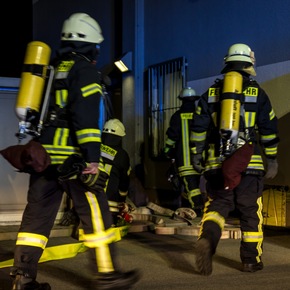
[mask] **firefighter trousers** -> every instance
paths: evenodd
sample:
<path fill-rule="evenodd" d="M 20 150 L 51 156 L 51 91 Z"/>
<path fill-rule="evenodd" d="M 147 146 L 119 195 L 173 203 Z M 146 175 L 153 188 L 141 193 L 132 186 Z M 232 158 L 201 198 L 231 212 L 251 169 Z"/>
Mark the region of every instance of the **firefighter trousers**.
<path fill-rule="evenodd" d="M 215 253 L 216 248 L 220 239 L 223 228 L 224 228 L 225 220 L 231 211 L 236 210 L 238 214 L 242 236 L 240 247 L 240 258 L 242 262 L 252 264 L 260 262 L 261 260 L 263 241 L 263 227 L 262 204 L 263 182 L 263 177 L 254 175 L 243 175 L 240 184 L 233 190 L 227 190 L 223 189 L 223 180 L 222 175 L 217 174 L 209 177 L 206 184 L 207 194 L 209 198 L 205 205 L 204 214 L 202 221 L 199 238 L 205 238 L 209 240 L 212 248 L 212 253 Z"/>
<path fill-rule="evenodd" d="M 110 272 L 115 270 L 115 259 L 113 241 L 120 239 L 114 236 L 113 231 L 111 231 L 112 219 L 106 195 L 103 191 L 99 192 L 88 190 L 79 179 L 73 179 L 60 183 L 58 180 L 56 166 L 51 166 L 41 174 L 31 174 L 29 184 L 29 188 L 27 198 L 28 203 L 25 208 L 20 228 L 18 233 L 14 255 L 14 263 L 11 272 L 15 272 L 15 268 L 36 279 L 38 262 L 48 241 L 49 236 L 62 201 L 63 193 L 66 192 L 71 196 L 76 211 L 80 219 L 83 232 L 82 236 L 85 245 L 89 247 L 92 254 L 89 266 L 92 273 L 97 269 L 97 272 Z"/>

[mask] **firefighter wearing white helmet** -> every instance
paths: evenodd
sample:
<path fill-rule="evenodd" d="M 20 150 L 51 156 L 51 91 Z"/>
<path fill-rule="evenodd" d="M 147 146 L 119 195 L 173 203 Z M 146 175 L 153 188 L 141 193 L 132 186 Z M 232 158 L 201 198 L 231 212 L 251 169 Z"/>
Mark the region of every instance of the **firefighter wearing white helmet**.
<path fill-rule="evenodd" d="M 255 65 L 255 58 L 254 53 L 248 45 L 240 43 L 238 43 L 233 45 L 229 47 L 228 53 L 224 58 L 225 66 L 221 73 L 225 73 L 229 71 L 235 70 L 238 71 L 242 71 L 253 76 L 256 76 L 256 72 L 254 67 Z"/>
<path fill-rule="evenodd" d="M 109 202 L 110 208 L 113 213 L 114 223 L 119 224 L 122 220 L 122 215 L 126 214 L 126 218 L 130 218 L 129 223 L 133 218 L 126 213 L 119 212 L 118 206 L 125 203 L 128 193 L 129 189 L 131 168 L 130 163 L 130 159 L 129 155 L 126 150 L 123 149 L 122 144 L 122 138 L 126 135 L 125 128 L 123 124 L 119 119 L 114 118 L 108 120 L 105 124 L 103 130 L 102 136 L 101 155 L 107 171 L 109 175 L 108 182 L 106 188 L 106 192 Z"/>
<path fill-rule="evenodd" d="M 130 176 L 131 170 L 129 154 L 122 148 L 122 139 L 126 134 L 124 125 L 119 119 L 114 118 L 108 120 L 105 124 L 103 128 L 101 150 L 101 154 L 105 169 L 109 177 L 106 183 L 105 191 L 109 201 L 110 211 L 112 212 L 115 225 L 119 225 L 123 220 L 122 215 L 126 213 L 126 218 L 130 218 L 130 222 L 133 220 L 132 216 L 127 212 L 122 212 L 120 205 L 125 204 L 126 197 L 128 193 L 130 181 Z M 74 207 L 66 212 L 62 219 L 62 225 L 69 225 L 78 219 Z"/>
<path fill-rule="evenodd" d="M 120 231 L 111 227 L 113 223 L 112 215 L 108 207 L 108 201 L 104 191 L 108 176 L 101 155 L 101 139 L 104 122 L 102 113 L 104 109 L 103 94 L 99 71 L 96 66 L 96 58 L 99 52 L 99 44 L 104 40 L 99 25 L 95 20 L 85 13 L 75 13 L 64 21 L 61 39 L 61 46 L 56 54 L 56 58 L 53 62 L 55 74 L 51 94 L 49 107 L 42 134 L 34 139 L 42 145 L 49 156 L 51 163 L 47 169 L 41 172 L 30 172 L 31 176 L 28 193 L 28 203 L 22 218 L 22 225 L 19 230 L 14 257 L 14 262 L 10 275 L 14 278 L 12 289 L 26 289 L 51 290 L 49 283 L 40 283 L 36 281 L 38 263 L 47 242 L 62 200 L 62 195 L 65 191 L 70 195 L 77 214 L 83 226 L 82 238 L 86 247 L 90 249 L 94 259 L 89 258 L 88 271 L 94 270 L 95 275 L 89 289 L 103 289 L 130 288 L 139 278 L 138 271 L 121 272 L 116 269 L 115 242 L 120 240 Z M 66 171 L 76 171 L 73 179 L 66 175 Z"/>
<path fill-rule="evenodd" d="M 115 135 L 120 136 L 122 137 L 126 135 L 125 128 L 123 124 L 120 120 L 116 119 L 109 119 L 105 124 L 103 129 L 103 133 L 106 133 Z"/>
<path fill-rule="evenodd" d="M 89 16 L 88 14 L 82 13 L 76 13 L 72 15 L 66 20 L 65 19 L 62 29 L 61 40 L 66 41 L 80 41 L 98 44 L 100 44 L 104 39 L 102 35 L 102 31 L 97 21 Z"/>
<path fill-rule="evenodd" d="M 196 94 L 195 90 L 190 87 L 184 87 L 181 91 L 178 97 L 182 102 L 180 108 L 171 116 L 169 126 L 166 132 L 167 136 L 164 151 L 166 157 L 175 161 L 172 164 L 173 169 L 176 168 L 178 179 L 171 179 L 176 190 L 181 191 L 182 197 L 182 206 L 192 208 L 199 217 L 201 215 L 203 207 L 203 199 L 199 188 L 200 180 L 200 174 L 194 170 L 193 165 L 192 167 L 190 156 L 191 156 L 189 140 L 190 138 L 190 128 L 192 125 L 196 105 L 200 97 Z M 176 181 L 180 180 L 180 184 Z M 174 170 L 172 170 L 174 176 Z"/>
<path fill-rule="evenodd" d="M 122 147 L 122 139 L 126 134 L 124 124 L 118 119 L 115 118 L 107 120 L 103 128 L 101 150 L 101 154 L 104 165 L 109 177 L 106 183 L 105 191 L 109 201 L 110 211 L 112 212 L 115 226 L 116 225 L 123 221 L 122 214 L 124 214 L 120 208 L 121 203 L 124 204 L 129 190 L 131 168 L 130 165 L 130 159 L 128 154 Z M 63 215 L 60 224 L 66 226 L 74 223 L 79 220 L 74 207 L 73 207 Z M 126 211 L 126 218 L 130 217 L 131 222 L 133 218 Z"/>
<path fill-rule="evenodd" d="M 59 55 L 67 54 L 68 52 L 72 52 L 80 54 L 87 58 L 95 64 L 98 56 L 100 52 L 100 44 L 103 42 L 104 38 L 102 34 L 102 31 L 97 21 L 85 13 L 73 13 L 68 19 L 64 21 L 61 34 L 61 48 L 57 52 L 58 56 Z"/>
<path fill-rule="evenodd" d="M 201 275 L 210 275 L 212 271 L 212 260 L 219 242 L 226 220 L 231 212 L 235 209 L 240 221 L 241 234 L 242 238 L 240 247 L 241 271 L 246 272 L 255 272 L 263 269 L 262 253 L 263 247 L 263 219 L 262 198 L 264 179 L 271 179 L 275 177 L 278 171 L 277 155 L 279 142 L 277 120 L 268 95 L 253 78 L 255 61 L 254 54 L 248 45 L 238 43 L 231 46 L 225 59 L 224 78 L 216 80 L 201 97 L 199 103 L 191 131 L 192 157 L 194 167 L 198 172 L 202 172 L 205 178 L 208 198 L 202 220 L 200 232 L 196 245 L 196 266 Z M 223 142 L 228 137 L 222 129 L 226 123 L 236 130 L 237 142 L 231 143 L 232 138 L 228 138 L 229 144 Z M 227 114 L 233 117 L 231 121 L 227 120 L 226 115 L 222 110 L 227 109 L 235 113 Z M 231 150 L 227 150 L 227 144 Z"/>
<path fill-rule="evenodd" d="M 195 97 L 196 95 L 196 94 L 195 90 L 190 87 L 185 87 L 187 88 L 183 88 L 180 93 L 179 95 L 179 99 L 182 99 L 191 97 Z"/>

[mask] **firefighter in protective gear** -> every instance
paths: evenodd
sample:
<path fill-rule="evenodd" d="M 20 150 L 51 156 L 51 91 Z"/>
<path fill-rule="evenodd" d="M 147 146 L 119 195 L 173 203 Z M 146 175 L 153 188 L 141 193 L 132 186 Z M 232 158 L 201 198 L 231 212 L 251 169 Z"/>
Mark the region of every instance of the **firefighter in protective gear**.
<path fill-rule="evenodd" d="M 208 198 L 205 205 L 200 232 L 196 245 L 196 264 L 199 271 L 202 275 L 210 275 L 212 271 L 212 258 L 216 250 L 226 219 L 231 211 L 235 210 L 239 213 L 242 236 L 240 251 L 240 256 L 242 264 L 242 272 L 253 272 L 263 269 L 262 255 L 263 245 L 263 227 L 262 200 L 263 182 L 265 174 L 265 167 L 263 163 L 262 154 L 267 158 L 269 177 L 273 178 L 277 173 L 277 149 L 279 141 L 276 117 L 267 94 L 251 76 L 256 75 L 254 67 L 255 61 L 254 54 L 248 45 L 238 43 L 231 46 L 225 59 L 225 66 L 222 71 L 223 75 L 234 70 L 243 76 L 239 128 L 239 134 L 235 151 L 227 159 L 221 158 L 221 138 L 219 125 L 221 116 L 221 104 L 224 79 L 218 80 L 202 95 L 197 108 L 192 128 L 191 139 L 194 166 L 199 170 L 202 163 L 204 175 L 207 181 L 206 186 Z M 229 171 L 230 167 L 240 167 L 238 182 L 234 182 L 234 186 L 230 188 L 224 188 L 224 170 Z M 240 149 L 245 150 L 244 154 L 240 154 Z M 244 162 L 250 153 L 249 160 Z M 239 163 L 245 163 L 242 167 Z M 233 174 L 232 179 L 237 178 Z"/>
<path fill-rule="evenodd" d="M 130 174 L 131 170 L 129 154 L 122 148 L 122 138 L 126 135 L 125 128 L 121 121 L 117 119 L 109 119 L 105 124 L 103 129 L 102 136 L 101 155 L 103 160 L 106 165 L 106 168 L 110 178 L 107 185 L 106 190 L 107 195 L 109 200 L 120 202 L 125 202 L 126 197 L 128 193 L 129 186 L 130 180 Z"/>
<path fill-rule="evenodd" d="M 199 188 L 200 180 L 200 175 L 192 166 L 190 155 L 190 145 L 189 141 L 190 135 L 190 128 L 192 125 L 193 118 L 196 104 L 199 98 L 196 94 L 195 90 L 189 87 L 187 87 L 182 89 L 178 97 L 182 102 L 181 106 L 171 117 L 169 127 L 166 132 L 167 136 L 164 152 L 167 157 L 175 160 L 179 177 L 182 182 L 183 191 L 182 195 L 183 199 L 183 206 L 188 206 L 192 208 L 198 216 L 200 216 L 203 208 L 203 199 Z"/>
<path fill-rule="evenodd" d="M 105 188 L 106 194 L 109 201 L 110 210 L 113 215 L 113 221 L 115 225 L 122 225 L 123 219 L 122 214 L 123 216 L 126 212 L 128 216 L 133 209 L 129 205 L 125 203 L 129 188 L 130 182 L 130 175 L 131 171 L 130 158 L 126 150 L 122 149 L 122 139 L 126 134 L 124 125 L 119 119 L 110 119 L 105 123 L 102 134 L 101 155 L 105 170 L 108 176 L 108 180 L 106 181 Z M 60 222 L 61 225 L 66 226 L 79 223 L 79 219 L 74 207 L 73 207 L 65 213 Z M 69 172 L 74 172 L 72 165 L 69 166 Z M 132 223 L 133 218 L 132 216 L 128 217 Z"/>
<path fill-rule="evenodd" d="M 53 63 L 55 68 L 55 76 L 51 94 L 48 113 L 41 136 L 35 139 L 42 145 L 50 156 L 51 164 L 43 172 L 31 173 L 27 199 L 28 203 L 24 211 L 16 242 L 13 265 L 10 274 L 14 279 L 12 289 L 51 289 L 48 283 L 41 284 L 36 281 L 38 262 L 46 245 L 62 200 L 63 192 L 69 192 L 82 225 L 82 231 L 78 234 L 86 247 L 90 248 L 91 256 L 89 270 L 96 273 L 89 289 L 104 289 L 129 288 L 139 279 L 138 271 L 121 272 L 116 266 L 116 258 L 114 254 L 114 242 L 120 240 L 120 232 L 111 226 L 113 222 L 104 189 L 88 189 L 81 178 L 71 178 L 60 182 L 58 169 L 70 155 L 79 154 L 84 160 L 86 165 L 81 174 L 90 177 L 98 176 L 105 170 L 101 157 L 101 135 L 103 126 L 101 112 L 103 106 L 102 95 L 102 89 L 96 64 L 96 59 L 99 53 L 99 46 L 103 39 L 101 28 L 95 20 L 85 13 L 74 13 L 63 24 L 60 49 L 56 52 L 56 58 Z"/>
<path fill-rule="evenodd" d="M 130 182 L 130 176 L 131 170 L 129 154 L 122 148 L 122 139 L 126 134 L 124 124 L 119 120 L 114 118 L 108 120 L 104 125 L 102 134 L 101 155 L 105 170 L 108 176 L 105 186 L 105 191 L 109 201 L 110 211 L 112 212 L 115 225 L 122 225 L 123 219 L 122 215 L 126 215 L 132 223 L 133 218 L 128 216 L 133 209 L 128 205 L 125 205 L 126 197 L 128 193 Z M 61 225 L 67 226 L 71 224 L 77 224 L 80 222 L 74 207 L 66 212 L 60 222 Z M 74 174 L 73 166 L 69 165 L 69 172 Z"/>
<path fill-rule="evenodd" d="M 127 206 L 125 205 L 126 197 L 128 193 L 130 182 L 130 175 L 131 171 L 130 158 L 126 150 L 122 149 L 122 139 L 126 134 L 124 124 L 119 120 L 115 118 L 107 121 L 104 126 L 102 134 L 101 155 L 107 172 L 109 176 L 108 182 L 106 188 L 106 192 L 113 214 L 115 224 L 121 224 L 125 217 L 132 223 L 132 216 L 130 219 L 130 209 L 126 210 Z"/>

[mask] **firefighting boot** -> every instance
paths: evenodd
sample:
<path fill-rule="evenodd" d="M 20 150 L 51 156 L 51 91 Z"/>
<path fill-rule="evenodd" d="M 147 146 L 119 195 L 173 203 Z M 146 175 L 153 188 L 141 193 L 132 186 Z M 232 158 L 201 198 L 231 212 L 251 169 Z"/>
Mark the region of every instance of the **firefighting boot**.
<path fill-rule="evenodd" d="M 12 290 L 51 290 L 51 288 L 49 284 L 47 283 L 39 283 L 28 275 L 24 273 L 20 270 L 16 270 L 15 272 L 11 272 L 10 275 L 13 279 L 14 278 L 12 285 Z"/>
<path fill-rule="evenodd" d="M 244 272 L 250 272 L 252 273 L 263 269 L 263 262 L 258 262 L 260 263 L 255 263 L 251 264 L 243 263 L 242 270 Z"/>
<path fill-rule="evenodd" d="M 214 252 L 210 244 L 210 241 L 204 238 L 200 238 L 196 243 L 196 249 L 195 247 L 196 252 L 196 265 L 198 272 L 202 275 L 208 276 L 211 275 L 212 271 L 212 257 L 214 253 Z"/>
<path fill-rule="evenodd" d="M 139 280 L 141 275 L 140 275 L 139 271 L 135 270 L 131 270 L 133 271 L 124 272 L 120 272 L 116 271 L 107 273 L 101 273 L 96 276 L 93 281 L 92 281 L 90 290 L 125 290 L 129 289 Z"/>

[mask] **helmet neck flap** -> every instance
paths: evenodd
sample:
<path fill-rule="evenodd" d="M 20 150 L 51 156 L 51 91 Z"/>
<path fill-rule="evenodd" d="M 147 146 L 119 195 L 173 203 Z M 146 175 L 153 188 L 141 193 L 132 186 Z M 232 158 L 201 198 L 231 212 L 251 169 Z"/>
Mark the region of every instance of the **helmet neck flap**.
<path fill-rule="evenodd" d="M 56 53 L 57 57 L 62 57 L 65 55 L 72 53 L 80 54 L 86 57 L 90 61 L 96 61 L 99 55 L 100 51 L 99 46 L 93 43 L 84 42 L 78 41 L 61 41 L 61 44 L 60 49 L 58 49 Z"/>
<path fill-rule="evenodd" d="M 237 71 L 242 73 L 243 74 L 249 75 L 256 76 L 256 72 L 253 65 L 251 63 L 240 61 L 234 61 L 232 62 L 228 62 L 222 70 L 221 73 L 224 74 L 231 71 Z"/>

